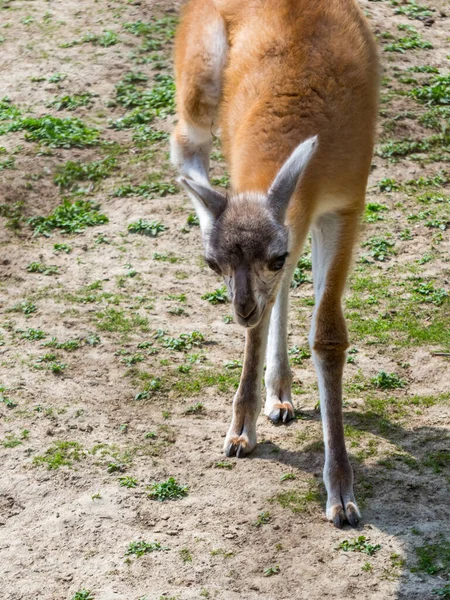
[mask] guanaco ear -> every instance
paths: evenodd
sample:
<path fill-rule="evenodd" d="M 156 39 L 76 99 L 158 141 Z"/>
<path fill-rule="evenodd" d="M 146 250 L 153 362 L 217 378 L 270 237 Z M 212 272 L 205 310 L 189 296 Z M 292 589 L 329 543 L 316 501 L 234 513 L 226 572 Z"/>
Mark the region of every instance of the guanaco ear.
<path fill-rule="evenodd" d="M 290 200 L 294 192 L 301 175 L 313 154 L 317 146 L 317 136 L 306 140 L 296 147 L 290 156 L 283 165 L 276 176 L 268 192 L 268 200 L 269 206 L 278 221 L 284 222 L 286 211 Z"/>
<path fill-rule="evenodd" d="M 182 177 L 177 180 L 186 190 L 193 203 L 194 207 L 199 218 L 200 226 L 203 234 L 208 233 L 210 230 L 214 221 L 220 216 L 225 209 L 227 204 L 227 197 L 208 186 L 200 183 L 189 178 Z"/>

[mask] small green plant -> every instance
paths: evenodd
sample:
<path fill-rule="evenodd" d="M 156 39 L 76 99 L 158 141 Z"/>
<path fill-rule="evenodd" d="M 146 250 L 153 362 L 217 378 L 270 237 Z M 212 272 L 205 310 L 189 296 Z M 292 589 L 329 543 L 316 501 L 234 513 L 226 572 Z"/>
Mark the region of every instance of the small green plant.
<path fill-rule="evenodd" d="M 33 273 L 38 273 L 46 275 L 53 275 L 59 273 L 59 267 L 55 265 L 45 265 L 39 262 L 31 262 L 27 267 L 27 271 Z"/>
<path fill-rule="evenodd" d="M 59 83 L 63 81 L 67 78 L 67 74 L 57 72 L 52 75 L 48 77 L 47 81 L 51 83 Z"/>
<path fill-rule="evenodd" d="M 208 292 L 201 296 L 201 299 L 206 300 L 212 304 L 215 305 L 220 303 L 224 303 L 228 302 L 228 299 L 226 286 L 222 286 L 213 292 Z"/>
<path fill-rule="evenodd" d="M 144 541 L 137 541 L 130 543 L 125 553 L 125 556 L 133 555 L 137 557 L 141 557 L 146 554 L 151 553 L 157 551 L 166 551 L 170 549 L 164 546 L 159 542 L 153 542 L 149 543 Z"/>
<path fill-rule="evenodd" d="M 164 117 L 169 114 L 173 114 L 175 110 L 175 84 L 173 79 L 170 75 L 157 74 L 154 79 L 156 84 L 153 88 L 149 90 L 142 85 L 146 83 L 147 78 L 144 74 L 131 72 L 122 79 L 116 86 L 116 91 L 115 102 L 129 109 L 141 109 L 132 116 L 136 118 L 139 111 L 141 113 L 140 117 L 130 123 L 126 122 L 126 117 L 113 125 L 119 128 L 123 128 L 135 125 L 137 123 L 150 122 L 155 116 Z"/>
<path fill-rule="evenodd" d="M 389 240 L 378 236 L 373 236 L 366 241 L 362 245 L 363 248 L 369 248 L 369 255 L 376 261 L 384 262 L 388 258 L 394 254 L 395 242 Z"/>
<path fill-rule="evenodd" d="M 433 594 L 442 598 L 446 599 L 450 599 L 450 584 L 448 584 L 443 587 L 439 588 L 435 588 L 433 591 Z"/>
<path fill-rule="evenodd" d="M 86 589 L 83 589 L 78 591 L 73 595 L 71 600 L 95 600 L 95 598 L 91 591 Z"/>
<path fill-rule="evenodd" d="M 60 118 L 47 115 L 39 118 L 29 117 L 23 118 L 19 118 L 0 128 L 0 135 L 10 132 L 25 130 L 25 139 L 28 141 L 35 141 L 52 148 L 69 148 L 76 147 L 80 148 L 91 146 L 98 145 L 99 141 L 99 130 L 85 125 L 79 118 Z"/>
<path fill-rule="evenodd" d="M 64 441 L 55 441 L 46 451 L 43 455 L 34 456 L 33 463 L 34 465 L 41 466 L 46 465 L 48 470 L 55 470 L 63 466 L 72 466 L 74 461 L 79 461 L 86 456 L 82 447 L 78 442 Z"/>
<path fill-rule="evenodd" d="M 233 468 L 233 464 L 227 461 L 220 461 L 215 463 L 215 468 L 225 469 L 230 470 Z"/>
<path fill-rule="evenodd" d="M 49 103 L 47 107 L 54 108 L 59 111 L 65 109 L 71 111 L 75 110 L 79 107 L 84 106 L 89 106 L 92 104 L 93 100 L 92 101 L 93 95 L 87 91 L 86 93 L 70 95 L 65 95 L 55 99 Z"/>
<path fill-rule="evenodd" d="M 365 222 L 369 223 L 373 223 L 375 222 L 384 220 L 383 212 L 388 210 L 388 206 L 378 203 L 374 202 L 370 202 L 366 204 L 365 217 Z"/>
<path fill-rule="evenodd" d="M 118 478 L 118 479 L 120 487 L 125 487 L 129 489 L 138 487 L 138 482 L 136 478 L 129 476 L 122 476 Z M 108 471 L 111 472 L 113 471 Z"/>
<path fill-rule="evenodd" d="M 203 403 L 199 402 L 187 408 L 185 412 L 186 415 L 193 415 L 204 414 L 205 412 L 205 408 Z"/>
<path fill-rule="evenodd" d="M 58 252 L 63 252 L 67 254 L 71 253 L 72 252 L 72 248 L 70 245 L 62 243 L 55 243 L 53 247 L 55 251 L 55 252 L 60 253 Z"/>
<path fill-rule="evenodd" d="M 395 179 L 388 178 L 384 178 L 378 183 L 378 187 L 381 192 L 391 192 L 396 191 L 400 189 L 399 185 Z"/>
<path fill-rule="evenodd" d="M 178 187 L 172 183 L 159 180 L 159 173 L 155 173 L 150 177 L 148 182 L 136 185 L 130 184 L 126 184 L 122 185 L 115 190 L 112 195 L 116 197 L 140 196 L 146 199 L 153 199 L 159 197 L 163 197 L 177 193 Z"/>
<path fill-rule="evenodd" d="M 181 351 L 190 350 L 194 346 L 202 346 L 205 341 L 204 335 L 197 331 L 194 331 L 189 334 L 181 334 L 178 338 L 170 337 L 166 336 L 162 338 L 162 345 L 165 347 L 175 351 Z"/>
<path fill-rule="evenodd" d="M 120 41 L 117 34 L 114 32 L 109 30 L 105 30 L 103 34 L 98 39 L 98 45 L 99 45 L 106 48 L 116 44 Z"/>
<path fill-rule="evenodd" d="M 160 501 L 175 500 L 180 499 L 188 495 L 188 485 L 179 485 L 173 477 L 171 477 L 166 481 L 152 484 L 148 489 L 149 491 L 148 496 L 153 499 Z"/>
<path fill-rule="evenodd" d="M 406 0 L 406 2 L 402 2 L 398 0 L 391 0 L 391 4 L 394 8 L 394 14 L 398 14 L 407 16 L 410 19 L 424 20 L 433 16 L 434 9 L 432 9 L 426 6 L 417 4 L 416 0 Z"/>
<path fill-rule="evenodd" d="M 110 156 L 100 160 L 90 162 L 72 161 L 70 160 L 57 168 L 56 173 L 53 179 L 54 183 L 61 188 L 68 188 L 74 191 L 78 187 L 76 182 L 83 181 L 97 181 L 108 177 L 116 167 L 117 163 L 117 159 Z"/>
<path fill-rule="evenodd" d="M 188 215 L 187 220 L 187 225 L 191 227 L 195 226 L 199 226 L 199 220 L 197 215 L 193 213 L 192 213 Z"/>
<path fill-rule="evenodd" d="M 255 527 L 260 527 L 271 522 L 271 516 L 269 512 L 268 511 L 264 511 L 259 514 L 254 524 Z"/>
<path fill-rule="evenodd" d="M 191 562 L 192 562 L 192 555 L 189 549 L 187 548 L 182 548 L 179 552 L 181 558 L 184 563 Z"/>
<path fill-rule="evenodd" d="M 0 385 L 0 403 L 3 403 L 6 407 L 11 409 L 17 407 L 17 403 L 12 400 L 7 396 L 6 396 L 4 392 L 6 391 L 4 386 Z"/>
<path fill-rule="evenodd" d="M 167 228 L 162 222 L 158 221 L 148 221 L 143 219 L 139 219 L 139 220 L 128 225 L 128 231 L 131 233 L 137 233 L 147 235 L 153 237 L 157 237 L 159 233 L 165 231 Z"/>
<path fill-rule="evenodd" d="M 26 315 L 29 315 L 33 313 L 37 312 L 37 308 L 35 304 L 33 302 L 29 301 L 24 301 L 20 303 L 15 305 L 10 309 L 8 309 L 8 312 L 21 312 Z"/>
<path fill-rule="evenodd" d="M 396 389 L 405 387 L 406 382 L 402 379 L 397 374 L 393 373 L 388 373 L 381 371 L 374 377 L 370 380 L 373 386 L 380 389 Z"/>
<path fill-rule="evenodd" d="M 126 465 L 122 463 L 118 462 L 110 462 L 107 467 L 107 472 L 110 473 L 122 472 L 126 470 Z"/>
<path fill-rule="evenodd" d="M 414 291 L 419 295 L 420 301 L 431 303 L 437 306 L 442 306 L 446 300 L 450 297 L 449 293 L 443 288 L 436 289 L 432 282 L 421 282 L 416 286 L 414 287 Z M 421 258 L 423 265 L 424 260 Z"/>
<path fill-rule="evenodd" d="M 437 451 L 430 452 L 426 454 L 423 464 L 426 466 L 431 467 L 436 474 L 441 473 L 443 469 L 450 469 L 450 451 L 446 450 L 435 450 Z"/>
<path fill-rule="evenodd" d="M 88 227 L 104 224 L 108 222 L 107 216 L 99 212 L 100 206 L 92 201 L 77 200 L 72 203 L 66 199 L 63 203 L 56 207 L 52 214 L 46 217 L 39 216 L 30 218 L 27 223 L 34 229 L 34 235 L 42 235 L 48 237 L 53 230 L 58 229 L 65 233 L 81 233 Z"/>
<path fill-rule="evenodd" d="M 280 476 L 280 481 L 282 482 L 290 480 L 294 480 L 296 479 L 296 475 L 293 473 L 287 473 Z"/>
<path fill-rule="evenodd" d="M 343 540 L 336 549 L 341 549 L 346 552 L 348 551 L 359 552 L 367 554 L 372 557 L 381 547 L 379 544 L 373 545 L 369 543 L 369 539 L 362 535 L 350 540 Z"/>
<path fill-rule="evenodd" d="M 420 102 L 430 105 L 450 105 L 450 74 L 446 75 L 437 75 L 431 78 L 429 85 L 418 87 L 411 90 L 410 95 Z"/>
<path fill-rule="evenodd" d="M 290 363 L 294 365 L 301 365 L 305 359 L 309 359 L 311 357 L 311 353 L 307 350 L 296 345 L 295 345 L 287 352 L 290 356 Z"/>
<path fill-rule="evenodd" d="M 47 335 L 44 331 L 31 328 L 29 328 L 29 329 L 25 331 L 21 331 L 21 338 L 33 341 L 44 339 Z"/>
<path fill-rule="evenodd" d="M 277 565 L 276 565 L 265 569 L 263 572 L 264 577 L 270 577 L 272 576 L 280 573 L 280 567 Z"/>
<path fill-rule="evenodd" d="M 291 283 L 291 288 L 296 289 L 302 284 L 310 281 L 309 277 L 305 273 L 306 270 L 311 270 L 312 266 L 311 260 L 310 256 L 302 256 L 298 262 L 293 274 L 293 277 Z"/>
<path fill-rule="evenodd" d="M 384 52 L 391 52 L 404 53 L 408 50 L 423 49 L 433 49 L 432 43 L 422 38 L 415 28 L 408 26 L 408 29 L 402 28 L 402 29 L 407 31 L 407 36 L 400 38 L 384 47 Z"/>

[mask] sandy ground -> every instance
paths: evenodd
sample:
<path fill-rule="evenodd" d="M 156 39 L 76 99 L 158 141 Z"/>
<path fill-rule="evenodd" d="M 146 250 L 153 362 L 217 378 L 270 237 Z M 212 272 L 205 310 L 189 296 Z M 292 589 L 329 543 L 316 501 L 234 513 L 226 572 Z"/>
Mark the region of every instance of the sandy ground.
<path fill-rule="evenodd" d="M 151 82 L 159 72 L 170 72 L 171 39 L 157 51 L 159 58 L 138 64 L 134 57 L 143 40 L 124 29 L 122 24 L 177 15 L 178 2 L 84 0 L 80 2 L 1 0 L 0 27 L 2 60 L 0 94 L 31 115 L 75 116 L 101 130 L 101 139 L 116 145 L 44 151 L 18 131 L 0 137 L 5 156 L 14 156 L 15 168 L 0 170 L 0 204 L 11 207 L 19 201 L 24 220 L 16 232 L 0 222 L 1 378 L 4 402 L 0 402 L 0 599 L 4 600 L 69 600 L 85 588 L 97 600 L 219 599 L 228 600 L 379 599 L 432 600 L 447 581 L 450 561 L 434 575 L 416 571 L 419 546 L 450 539 L 449 498 L 450 491 L 448 357 L 432 353 L 450 351 L 446 342 L 397 344 L 395 331 L 383 343 L 352 333 L 355 361 L 346 367 L 345 419 L 363 521 L 358 531 L 334 529 L 324 518 L 323 457 L 315 375 L 309 358 L 293 365 L 298 419 L 287 427 L 273 427 L 261 416 L 258 425 L 259 446 L 248 460 L 224 459 L 221 448 L 231 412 L 231 400 L 239 372 L 226 363 L 242 360 L 243 336 L 239 327 L 223 318 L 231 314 L 230 304 L 213 305 L 200 297 L 222 284 L 204 265 L 198 228 L 185 225 L 192 208 L 182 192 L 149 199 L 140 196 L 116 197 L 111 193 L 123 184 L 145 182 L 148 173 L 159 172 L 163 181 L 173 182 L 166 140 L 145 147 L 134 144 L 131 130 L 117 131 L 108 125 L 127 111 L 113 102 L 116 85 L 129 71 L 143 71 Z M 388 206 L 384 220 L 364 225 L 360 243 L 374 235 L 395 235 L 399 250 L 388 262 L 357 263 L 351 286 L 358 276 L 384 277 L 396 298 L 398 283 L 415 271 L 449 289 L 449 233 L 407 218 L 420 210 L 413 194 L 382 192 L 376 184 L 385 177 L 401 181 L 434 174 L 449 166 L 447 162 L 403 159 L 396 163 L 375 156 L 367 200 Z M 427 2 L 435 10 L 432 24 L 397 15 L 389 2 L 361 1 L 375 33 L 399 36 L 398 24 L 414 26 L 435 48 L 382 54 L 385 71 L 381 103 L 380 141 L 426 135 L 414 118 L 401 118 L 403 113 L 420 109 L 415 99 L 391 91 L 403 89 L 395 75 L 413 65 L 433 65 L 448 73 L 450 9 L 437 0 Z M 25 218 L 50 214 L 64 195 L 52 181 L 58 166 L 69 160 L 95 161 L 114 152 L 118 166 L 106 179 L 94 183 L 87 198 L 99 202 L 110 222 L 72 235 L 33 236 Z M 308 281 L 292 291 L 290 346 L 305 347 L 311 311 L 312 285 Z M 148 496 L 148 486 L 171 477 L 190 488 L 186 498 L 159 503 Z M 58 469 L 49 469 L 38 460 L 59 442 L 79 443 L 76 455 Z M 194 331 L 202 332 L 206 343 L 180 352 L 164 347 L 164 335 L 175 337 Z M 127 233 L 127 224 L 141 218 L 161 220 L 168 229 L 153 238 Z M 94 93 L 91 106 L 59 111 L 47 105 L 55 96 Z M 374 390 L 367 382 L 381 371 L 400 373 L 407 386 L 388 392 Z M 382 547 L 372 556 L 338 549 L 339 544 L 360 534 Z M 102 35 L 105 30 L 117 33 L 118 43 L 106 47 L 88 42 L 66 47 L 60 45 L 93 33 Z M 130 542 L 159 542 L 168 550 L 125 557 Z M 296 513 L 273 499 L 287 491 L 304 500 Z M 60 267 L 54 276 L 29 272 L 26 267 L 34 261 Z M 39 359 L 50 351 L 67 367 L 57 375 Z M 43 347 L 54 336 L 59 341 L 82 340 L 75 351 Z M 123 325 L 105 331 L 103 315 L 119 311 Z M 174 116 L 155 120 L 155 129 L 170 132 Z M 38 341 L 22 337 L 30 327 L 47 335 Z M 217 154 L 212 175 L 222 177 L 225 169 Z M 158 381 L 143 400 L 134 399 L 151 381 Z M 122 475 L 136 479 L 136 488 L 119 485 Z M 54 243 L 70 244 L 71 253 L 55 252 Z M 386 412 L 374 410 L 371 397 L 386 403 Z M 16 307 L 27 300 L 36 307 L 28 314 Z M 430 466 L 429 457 L 441 451 L 440 467 Z M 57 71 L 68 76 L 57 84 L 47 81 Z M 413 239 L 400 241 L 399 233 L 409 226 Z M 431 250 L 434 260 L 420 264 L 415 262 Z M 373 306 L 374 319 L 384 311 L 383 303 Z M 155 253 L 166 254 L 175 262 L 154 259 Z M 266 512 L 267 524 L 256 525 L 259 514 Z M 417 304 L 426 321 L 430 306 Z M 280 572 L 266 577 L 265 570 L 276 565 Z M 119 465 L 123 472 L 108 472 L 111 462 Z M 155 52 L 150 49 L 137 56 L 148 58 Z M 288 472 L 296 478 L 281 481 Z"/>

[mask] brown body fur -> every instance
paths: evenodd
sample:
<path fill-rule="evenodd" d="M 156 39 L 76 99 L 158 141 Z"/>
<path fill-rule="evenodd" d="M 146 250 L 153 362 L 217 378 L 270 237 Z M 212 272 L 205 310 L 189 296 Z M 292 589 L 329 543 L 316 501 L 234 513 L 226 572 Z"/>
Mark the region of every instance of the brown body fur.
<path fill-rule="evenodd" d="M 232 186 L 236 192 L 253 191 L 266 192 L 283 162 L 302 140 L 315 135 L 319 136 L 319 149 L 303 177 L 295 198 L 290 203 L 289 222 L 294 228 L 297 220 L 303 221 L 307 212 L 312 216 L 321 210 L 320 203 L 330 201 L 349 209 L 362 210 L 373 148 L 378 96 L 379 67 L 374 40 L 354 0 L 255 0 L 251 1 L 193 0 L 186 7 L 176 46 L 176 67 L 180 82 L 179 95 L 184 97 L 182 117 L 194 124 L 206 127 L 220 127 L 224 150 L 228 162 Z M 205 69 L 207 50 L 200 44 L 193 49 L 188 40 L 194 22 L 200 40 L 199 22 L 207 34 L 219 14 L 225 19 L 230 47 L 223 79 L 222 101 L 218 110 L 214 68 Z"/>

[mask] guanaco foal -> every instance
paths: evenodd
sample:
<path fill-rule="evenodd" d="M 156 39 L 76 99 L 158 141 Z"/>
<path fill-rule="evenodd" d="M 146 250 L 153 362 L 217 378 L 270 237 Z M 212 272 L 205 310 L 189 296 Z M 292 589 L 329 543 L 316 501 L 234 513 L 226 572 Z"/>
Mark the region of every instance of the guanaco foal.
<path fill-rule="evenodd" d="M 243 457 L 256 447 L 256 423 L 261 405 L 261 383 L 266 356 L 266 414 L 273 423 L 286 422 L 294 417 L 287 345 L 287 317 L 290 282 L 309 230 L 312 236 L 312 263 L 316 303 L 309 340 L 318 378 L 325 447 L 324 480 L 328 494 L 327 517 L 339 528 L 346 519 L 354 527 L 361 517 L 353 494 L 353 475 L 345 447 L 342 412 L 342 377 L 348 341 L 341 300 L 358 230 L 373 149 L 377 106 L 379 69 L 376 46 L 364 18 L 354 0 L 192 0 L 186 4 L 176 38 L 175 58 L 178 122 L 172 136 L 172 160 L 182 175 L 181 180 L 198 211 L 207 265 L 224 277 L 237 321 L 246 328 L 245 354 L 241 381 L 233 402 L 233 415 L 224 446 L 225 455 Z M 212 133 L 220 130 L 231 178 L 232 192 L 226 196 L 210 187 L 208 173 Z"/>

